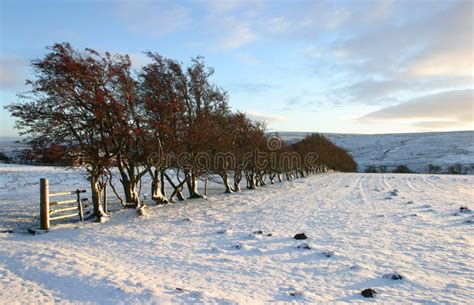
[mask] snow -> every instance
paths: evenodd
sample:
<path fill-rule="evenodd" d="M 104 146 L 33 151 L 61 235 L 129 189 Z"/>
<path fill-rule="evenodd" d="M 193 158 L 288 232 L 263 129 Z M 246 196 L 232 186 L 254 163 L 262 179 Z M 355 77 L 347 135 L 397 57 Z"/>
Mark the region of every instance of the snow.
<path fill-rule="evenodd" d="M 363 172 L 367 167 L 371 165 L 379 167 L 384 166 L 391 170 L 399 165 L 407 165 L 411 170 L 422 173 L 427 173 L 429 164 L 441 166 L 444 171 L 448 166 L 459 163 L 470 169 L 470 173 L 474 173 L 474 131 L 461 131 L 459 132 L 413 133 L 397 134 L 376 134 L 372 135 L 350 134 L 333 134 L 329 133 L 324 135 L 337 145 L 347 149 L 352 155 L 359 167 L 359 171 Z M 301 132 L 278 132 L 278 135 L 285 140 L 295 141 L 301 139 L 309 133 Z"/>
<path fill-rule="evenodd" d="M 13 139 L 6 137 L 0 137 L 0 153 L 2 153 L 9 158 L 14 159 L 14 160 L 18 159 L 23 151 L 30 149 L 31 146 L 28 144 L 15 139 Z"/>
<path fill-rule="evenodd" d="M 0 233 L 0 299 L 2 303 L 98 303 L 102 304 L 131 303 L 202 303 L 217 304 L 285 302 L 305 303 L 338 302 L 425 303 L 467 303 L 473 299 L 474 283 L 473 224 L 466 222 L 474 217 L 471 211 L 459 211 L 460 206 L 472 209 L 474 176 L 379 174 L 322 174 L 236 194 L 213 194 L 206 199 L 188 200 L 183 203 L 148 207 L 147 216 L 137 217 L 135 210 L 121 210 L 113 213 L 109 222 L 103 224 L 84 222 L 54 224 L 48 233 L 33 236 L 25 233 L 17 222 L 30 224 L 36 215 L 38 192 L 37 177 L 45 176 L 54 182 L 55 190 L 67 190 L 78 185 L 87 186 L 81 170 L 4 165 L 0 169 L 0 224 L 3 229 L 13 229 L 16 233 Z M 366 299 L 359 294 L 366 288 L 373 288 L 377 293 L 374 299 Z M 396 280 L 383 277 L 389 274 L 400 274 L 404 279 Z M 293 235 L 305 232 L 307 240 L 295 240 Z M 304 242 L 311 248 L 300 247 Z"/>

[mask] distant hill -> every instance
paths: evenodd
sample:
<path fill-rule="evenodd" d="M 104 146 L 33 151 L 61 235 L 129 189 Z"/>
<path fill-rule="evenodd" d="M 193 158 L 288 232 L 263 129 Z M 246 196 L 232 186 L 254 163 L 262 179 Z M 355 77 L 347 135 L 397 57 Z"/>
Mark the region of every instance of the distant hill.
<path fill-rule="evenodd" d="M 385 166 L 389 171 L 400 165 L 405 165 L 415 172 L 426 173 L 430 164 L 440 166 L 442 171 L 446 171 L 449 166 L 458 163 L 469 173 L 474 173 L 474 131 L 462 131 L 458 132 L 441 132 L 419 133 L 389 134 L 366 135 L 356 134 L 344 134 L 322 133 L 337 145 L 344 148 L 350 152 L 358 164 L 358 171 L 363 173 L 370 165 L 382 170 Z M 290 142 L 296 141 L 306 136 L 310 132 L 277 132 L 278 136 Z"/>
<path fill-rule="evenodd" d="M 420 133 L 388 134 L 367 135 L 357 134 L 322 133 L 335 144 L 346 149 L 353 157 L 358 164 L 358 172 L 364 172 L 369 167 L 374 167 L 378 170 L 386 170 L 391 171 L 399 165 L 405 165 L 414 172 L 427 173 L 429 165 L 439 166 L 441 172 L 446 172 L 449 166 L 459 163 L 465 172 L 474 174 L 474 131 L 462 131 L 458 132 L 442 132 Z M 17 142 L 12 139 L 0 139 L 0 152 L 15 160 L 21 151 L 30 147 L 26 144 Z M 299 140 L 312 132 L 277 132 L 278 136 L 291 143 Z"/>

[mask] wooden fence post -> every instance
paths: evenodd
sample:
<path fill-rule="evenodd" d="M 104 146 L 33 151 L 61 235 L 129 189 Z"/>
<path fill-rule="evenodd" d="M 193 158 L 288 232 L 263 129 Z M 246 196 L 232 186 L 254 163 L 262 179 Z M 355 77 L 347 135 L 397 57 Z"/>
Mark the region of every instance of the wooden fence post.
<path fill-rule="evenodd" d="M 82 222 L 84 219 L 84 215 L 83 210 L 82 201 L 80 193 L 81 193 L 79 189 L 78 188 L 76 192 L 77 196 L 77 201 L 79 213 L 79 217 Z"/>
<path fill-rule="evenodd" d="M 40 229 L 45 230 L 49 229 L 50 227 L 50 223 L 49 202 L 49 191 L 48 180 L 44 178 L 41 178 L 40 181 Z"/>

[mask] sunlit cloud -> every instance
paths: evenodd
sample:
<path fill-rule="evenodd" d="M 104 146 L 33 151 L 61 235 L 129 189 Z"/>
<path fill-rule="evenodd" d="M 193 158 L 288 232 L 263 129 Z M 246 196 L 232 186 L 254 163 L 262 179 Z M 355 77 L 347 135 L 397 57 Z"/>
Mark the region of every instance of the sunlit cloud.
<path fill-rule="evenodd" d="M 428 76 L 451 75 L 463 75 L 470 76 L 474 75 L 474 54 L 473 50 L 463 49 L 465 50 L 448 51 L 440 53 L 429 55 L 419 60 L 410 70 L 411 73 L 417 76 Z"/>
<path fill-rule="evenodd" d="M 456 128 L 460 126 L 471 127 L 474 121 L 474 89 L 467 89 L 463 90 L 459 90 L 442 92 L 419 97 L 394 106 L 390 106 L 363 116 L 355 120 L 360 123 L 378 123 L 394 121 L 404 123 L 409 123 L 415 126 L 443 128 L 451 127 Z"/>

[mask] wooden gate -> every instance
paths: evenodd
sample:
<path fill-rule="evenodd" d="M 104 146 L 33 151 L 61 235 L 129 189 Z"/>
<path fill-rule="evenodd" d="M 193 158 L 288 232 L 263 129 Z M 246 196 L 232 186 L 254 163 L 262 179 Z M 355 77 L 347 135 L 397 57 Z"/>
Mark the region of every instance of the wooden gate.
<path fill-rule="evenodd" d="M 40 178 L 40 229 L 45 230 L 50 229 L 50 221 L 60 220 L 75 217 L 79 217 L 79 220 L 83 221 L 85 215 L 91 214 L 91 206 L 87 198 L 82 198 L 80 194 L 86 193 L 86 190 L 79 190 L 57 193 L 49 193 L 49 189 L 48 180 L 44 178 Z M 75 196 L 75 199 L 70 199 L 58 201 L 50 201 L 50 197 L 65 197 L 67 196 Z"/>

